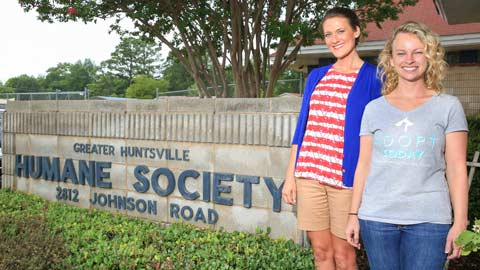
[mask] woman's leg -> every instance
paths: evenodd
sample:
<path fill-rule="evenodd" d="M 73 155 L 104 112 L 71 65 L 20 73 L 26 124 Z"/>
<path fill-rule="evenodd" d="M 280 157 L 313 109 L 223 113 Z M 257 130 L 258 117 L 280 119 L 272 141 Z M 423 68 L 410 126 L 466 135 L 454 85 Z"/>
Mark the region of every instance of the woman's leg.
<path fill-rule="evenodd" d="M 357 270 L 356 256 L 356 252 L 353 246 L 352 246 L 344 239 L 338 237 L 332 234 L 332 241 L 334 252 L 334 258 L 336 270 Z"/>
<path fill-rule="evenodd" d="M 442 270 L 446 260 L 445 247 L 446 237 L 450 228 L 450 224 L 443 224 L 421 223 L 422 224 L 407 225 L 402 227 L 402 236 L 400 248 L 401 252 L 401 270 L 407 270 L 426 269 L 433 270 Z"/>
<path fill-rule="evenodd" d="M 315 268 L 318 270 L 335 270 L 334 253 L 331 234 L 329 229 L 319 231 L 308 231 L 307 234 L 309 238 L 313 253 L 314 257 Z"/>
<path fill-rule="evenodd" d="M 356 261 L 355 250 L 345 241 L 345 230 L 351 199 L 351 190 L 343 190 L 334 188 L 320 184 L 316 181 L 303 179 L 297 179 L 297 216 L 298 228 L 307 232 L 313 251 L 316 269 L 327 270 L 331 269 L 344 270 L 356 270 Z"/>
<path fill-rule="evenodd" d="M 366 250 L 370 267 L 370 270 L 400 270 L 400 247 L 401 233 L 399 225 L 365 220 L 360 219 L 360 233 L 363 244 Z M 420 269 L 429 269 L 427 268 L 417 268 Z"/>
<path fill-rule="evenodd" d="M 334 251 L 334 259 L 337 270 L 355 270 L 357 269 L 355 249 L 345 240 L 346 236 L 345 231 L 348 218 L 348 213 L 350 209 L 352 190 L 348 189 L 339 189 L 327 186 L 326 187 L 330 216 L 330 228 L 332 243 Z"/>
<path fill-rule="evenodd" d="M 330 231 L 330 216 L 326 190 L 324 186 L 313 180 L 297 179 L 297 225 L 299 229 L 307 232 L 313 252 L 316 269 L 320 269 L 324 270 L 335 269 L 333 258 L 333 249 Z"/>

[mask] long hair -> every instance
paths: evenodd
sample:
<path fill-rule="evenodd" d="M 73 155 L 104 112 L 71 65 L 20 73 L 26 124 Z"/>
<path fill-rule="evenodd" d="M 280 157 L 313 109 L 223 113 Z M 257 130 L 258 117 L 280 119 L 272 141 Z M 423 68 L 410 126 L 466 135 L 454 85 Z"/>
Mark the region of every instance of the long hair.
<path fill-rule="evenodd" d="M 444 79 L 447 66 L 444 56 L 445 52 L 443 47 L 441 46 L 438 35 L 430 30 L 426 25 L 416 22 L 407 22 L 395 28 L 395 29 L 391 37 L 386 42 L 384 48 L 380 54 L 378 66 L 383 85 L 381 94 L 386 95 L 392 92 L 398 86 L 398 75 L 391 64 L 393 45 L 395 39 L 399 33 L 411 33 L 416 35 L 425 46 L 424 52 L 427 60 L 427 68 L 424 77 L 425 82 L 427 87 L 439 93 L 444 91 L 442 81 Z"/>

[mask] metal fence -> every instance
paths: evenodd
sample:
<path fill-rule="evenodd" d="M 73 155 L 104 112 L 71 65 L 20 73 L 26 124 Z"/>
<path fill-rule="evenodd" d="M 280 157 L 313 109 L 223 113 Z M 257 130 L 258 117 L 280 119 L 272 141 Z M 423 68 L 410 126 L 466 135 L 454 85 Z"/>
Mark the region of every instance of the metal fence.
<path fill-rule="evenodd" d="M 295 93 L 302 94 L 303 92 L 304 82 L 301 78 L 299 79 L 292 79 L 278 80 L 275 86 L 274 95 L 278 95 L 282 93 Z M 193 88 L 189 89 L 177 90 L 174 91 L 162 92 L 156 91 L 156 97 L 163 96 L 194 96 L 198 95 L 197 90 Z M 235 84 L 228 84 L 228 91 L 231 95 L 234 92 Z M 213 87 L 207 87 L 207 91 L 213 96 L 215 96 L 214 89 Z M 221 88 L 220 84 L 218 87 Z"/>
<path fill-rule="evenodd" d="M 15 93 L 0 93 L 0 99 L 9 100 L 80 100 L 94 98 L 96 99 L 100 97 L 90 97 L 88 89 L 83 90 L 85 91 L 61 91 L 37 92 Z M 297 93 L 301 94 L 303 90 L 303 79 L 294 79 L 278 80 L 275 86 L 274 92 L 274 96 L 284 93 Z M 193 88 L 187 89 L 163 92 L 157 90 L 155 94 L 156 98 L 163 96 L 197 96 L 198 94 L 196 89 Z M 228 93 L 233 96 L 235 84 L 228 84 Z M 210 91 L 211 96 L 216 96 L 212 87 L 207 87 L 207 91 Z"/>
<path fill-rule="evenodd" d="M 13 100 L 79 100 L 88 99 L 88 90 L 83 91 L 65 91 L 43 92 L 38 92 L 16 93 L 0 93 L 0 99 Z"/>

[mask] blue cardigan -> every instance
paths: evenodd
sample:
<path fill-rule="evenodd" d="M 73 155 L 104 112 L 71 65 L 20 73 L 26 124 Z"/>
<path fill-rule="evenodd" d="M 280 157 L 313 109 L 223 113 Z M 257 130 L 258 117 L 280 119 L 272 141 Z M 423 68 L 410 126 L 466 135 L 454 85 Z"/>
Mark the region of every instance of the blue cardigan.
<path fill-rule="evenodd" d="M 345 117 L 343 161 L 343 184 L 347 187 L 352 187 L 356 166 L 358 161 L 360 138 L 359 134 L 360 130 L 361 122 L 365 106 L 372 100 L 381 96 L 381 83 L 377 75 L 375 66 L 366 62 L 364 62 L 352 87 L 348 95 L 347 99 Z M 297 161 L 303 140 L 309 114 L 309 110 L 310 98 L 317 84 L 325 75 L 332 65 L 322 66 L 311 71 L 306 82 L 305 90 L 296 128 L 292 143 L 298 145 L 296 156 Z"/>

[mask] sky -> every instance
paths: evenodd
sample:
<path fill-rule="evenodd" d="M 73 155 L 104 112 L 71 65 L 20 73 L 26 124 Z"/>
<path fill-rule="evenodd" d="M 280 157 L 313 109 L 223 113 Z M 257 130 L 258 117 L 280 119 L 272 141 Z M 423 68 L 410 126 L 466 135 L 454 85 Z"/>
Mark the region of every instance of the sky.
<path fill-rule="evenodd" d="M 36 18 L 37 14 L 34 10 L 26 14 L 16 0 L 0 0 L 0 81 L 4 83 L 10 78 L 24 74 L 34 76 L 45 75 L 48 68 L 56 66 L 60 62 L 72 63 L 89 58 L 96 64 L 109 58 L 121 38 L 115 33 L 109 34 L 109 23 L 101 20 L 96 23 L 85 24 L 81 22 L 53 23 L 42 22 Z"/>

